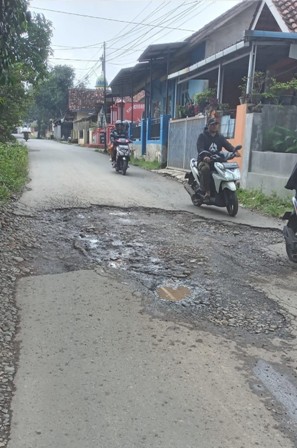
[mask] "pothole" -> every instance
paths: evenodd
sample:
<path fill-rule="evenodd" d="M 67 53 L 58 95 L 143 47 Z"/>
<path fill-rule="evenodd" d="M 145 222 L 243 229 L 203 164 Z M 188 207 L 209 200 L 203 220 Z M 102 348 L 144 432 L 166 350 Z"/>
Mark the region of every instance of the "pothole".
<path fill-rule="evenodd" d="M 156 291 L 160 298 L 166 300 L 173 302 L 176 302 L 181 301 L 187 298 L 191 295 L 191 290 L 187 287 L 183 286 L 179 286 L 176 288 L 165 286 L 159 286 Z"/>

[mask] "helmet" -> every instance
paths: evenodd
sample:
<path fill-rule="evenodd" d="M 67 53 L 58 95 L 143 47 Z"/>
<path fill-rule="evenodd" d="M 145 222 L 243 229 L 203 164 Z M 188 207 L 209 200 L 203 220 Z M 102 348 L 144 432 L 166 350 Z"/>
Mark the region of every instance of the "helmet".
<path fill-rule="evenodd" d="M 115 127 L 118 133 L 119 132 L 123 132 L 125 128 L 125 127 L 124 123 L 120 120 L 117 120 L 115 123 Z"/>

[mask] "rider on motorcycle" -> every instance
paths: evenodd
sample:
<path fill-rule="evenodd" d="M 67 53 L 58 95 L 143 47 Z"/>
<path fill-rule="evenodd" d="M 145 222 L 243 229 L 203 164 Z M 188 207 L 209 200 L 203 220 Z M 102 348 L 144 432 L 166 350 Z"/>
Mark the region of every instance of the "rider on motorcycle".
<path fill-rule="evenodd" d="M 117 120 L 115 123 L 115 128 L 111 131 L 110 136 L 110 141 L 112 145 L 112 146 L 111 160 L 113 164 L 116 160 L 116 139 L 121 138 L 128 138 L 128 133 L 127 124 L 121 120 Z"/>
<path fill-rule="evenodd" d="M 222 148 L 224 148 L 229 152 L 234 152 L 234 147 L 227 140 L 223 135 L 218 132 L 218 128 L 219 122 L 214 118 L 210 118 L 207 125 L 202 133 L 198 137 L 197 144 L 198 160 L 197 158 L 199 172 L 201 181 L 201 185 L 205 193 L 204 200 L 207 202 L 210 198 L 211 165 L 211 156 L 215 155 L 222 156 Z M 239 152 L 235 152 L 236 156 L 240 156 Z"/>

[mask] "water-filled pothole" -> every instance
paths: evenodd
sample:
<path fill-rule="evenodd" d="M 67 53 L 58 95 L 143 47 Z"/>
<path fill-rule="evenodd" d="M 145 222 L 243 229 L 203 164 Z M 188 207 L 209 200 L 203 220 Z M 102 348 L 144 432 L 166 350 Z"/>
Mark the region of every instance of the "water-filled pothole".
<path fill-rule="evenodd" d="M 182 301 L 191 295 L 191 290 L 187 287 L 183 286 L 179 286 L 176 288 L 165 286 L 159 286 L 156 291 L 160 298 L 166 300 L 174 302 Z"/>

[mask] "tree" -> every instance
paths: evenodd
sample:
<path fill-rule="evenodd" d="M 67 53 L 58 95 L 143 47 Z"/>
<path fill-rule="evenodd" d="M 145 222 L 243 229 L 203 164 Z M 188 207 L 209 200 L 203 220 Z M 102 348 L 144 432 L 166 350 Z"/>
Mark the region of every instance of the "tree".
<path fill-rule="evenodd" d="M 30 112 L 31 117 L 37 120 L 39 134 L 41 133 L 41 129 L 47 127 L 51 119 L 59 119 L 63 117 L 68 108 L 68 91 L 73 85 L 75 75 L 74 71 L 71 67 L 64 65 L 54 67 L 49 71 L 46 79 L 37 84 L 33 92 L 33 105 Z"/>
<path fill-rule="evenodd" d="M 50 46 L 50 42 L 52 33 L 51 28 L 51 23 L 45 19 L 43 15 L 31 15 L 27 8 L 28 4 L 27 0 L 1 0 L 0 17 L 0 121 L 1 125 L 0 130 L 0 140 L 7 140 L 10 136 L 12 128 L 18 124 L 28 104 L 30 96 L 30 86 L 35 84 L 44 77 L 47 71 L 47 59 L 51 51 Z"/>
<path fill-rule="evenodd" d="M 30 19 L 30 15 L 27 11 L 27 0 L 1 0 L 0 17 L 0 73 L 2 74 L 6 73 L 8 68 L 18 59 L 18 42 L 22 34 L 26 32 L 28 23 Z"/>

